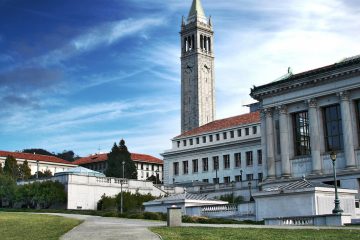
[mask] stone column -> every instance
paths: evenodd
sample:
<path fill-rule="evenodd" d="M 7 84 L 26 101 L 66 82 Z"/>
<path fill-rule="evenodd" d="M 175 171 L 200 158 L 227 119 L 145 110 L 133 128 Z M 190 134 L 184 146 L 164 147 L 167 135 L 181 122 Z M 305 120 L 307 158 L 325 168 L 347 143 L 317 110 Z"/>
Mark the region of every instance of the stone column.
<path fill-rule="evenodd" d="M 267 159 L 268 175 L 268 179 L 274 179 L 276 176 L 276 174 L 274 148 L 274 132 L 273 115 L 273 111 L 271 108 L 267 108 L 266 110 L 265 108 L 266 120 L 266 140 L 267 148 L 266 146 L 267 152 Z"/>
<path fill-rule="evenodd" d="M 285 105 L 281 105 L 283 106 L 278 107 L 279 113 L 280 137 L 281 153 L 282 178 L 289 178 L 291 175 L 290 167 L 289 152 L 289 133 L 287 108 Z"/>
<path fill-rule="evenodd" d="M 309 128 L 310 134 L 310 145 L 311 149 L 312 165 L 312 173 L 315 174 L 320 174 L 322 171 L 321 165 L 320 146 L 319 125 L 318 121 L 318 117 L 317 104 L 316 99 L 311 99 L 307 101 L 308 105 L 309 124 L 310 130 Z"/>
<path fill-rule="evenodd" d="M 352 169 L 356 167 L 354 149 L 353 135 L 352 128 L 352 124 L 350 110 L 350 106 L 349 93 L 346 91 L 339 93 L 340 99 L 341 114 L 342 122 L 343 135 L 344 147 L 344 154 L 346 161 L 346 168 L 348 169 Z"/>
<path fill-rule="evenodd" d="M 261 128 L 260 126 L 261 134 L 261 140 L 262 156 L 263 162 L 262 166 L 263 172 L 263 179 L 266 179 L 268 175 L 267 170 L 267 157 L 266 159 L 267 153 L 267 148 L 266 138 L 267 140 L 266 131 L 266 115 L 264 110 L 262 109 L 260 113 L 261 121 Z"/>

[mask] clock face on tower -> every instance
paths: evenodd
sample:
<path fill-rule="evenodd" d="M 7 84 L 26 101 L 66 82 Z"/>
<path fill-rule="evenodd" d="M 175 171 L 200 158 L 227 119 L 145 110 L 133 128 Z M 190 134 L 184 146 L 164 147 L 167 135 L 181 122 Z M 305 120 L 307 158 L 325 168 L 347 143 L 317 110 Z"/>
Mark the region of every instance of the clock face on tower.
<path fill-rule="evenodd" d="M 185 62 L 184 67 L 184 72 L 188 74 L 190 74 L 194 72 L 194 67 L 195 65 L 193 61 L 192 60 L 188 60 L 190 61 Z"/>

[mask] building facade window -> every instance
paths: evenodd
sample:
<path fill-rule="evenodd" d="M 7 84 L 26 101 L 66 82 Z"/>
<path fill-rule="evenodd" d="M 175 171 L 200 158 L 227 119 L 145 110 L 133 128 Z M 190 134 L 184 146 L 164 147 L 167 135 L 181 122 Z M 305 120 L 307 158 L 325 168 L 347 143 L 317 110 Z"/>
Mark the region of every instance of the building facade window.
<path fill-rule="evenodd" d="M 207 172 L 208 170 L 208 158 L 203 158 L 202 160 L 203 172 Z"/>
<path fill-rule="evenodd" d="M 219 184 L 219 178 L 213 178 L 213 184 Z"/>
<path fill-rule="evenodd" d="M 203 139 L 203 143 L 206 143 L 206 136 L 203 136 L 202 139 Z"/>
<path fill-rule="evenodd" d="M 253 134 L 257 134 L 257 126 L 253 126 L 252 128 L 253 132 Z"/>
<path fill-rule="evenodd" d="M 173 170 L 175 171 L 173 171 L 175 176 L 179 175 L 179 162 L 174 162 L 173 165 Z"/>
<path fill-rule="evenodd" d="M 327 151 L 338 150 L 342 150 L 343 148 L 343 140 L 342 121 L 341 116 L 340 107 L 338 104 L 326 107 L 325 106 L 324 110 L 325 142 Z"/>
<path fill-rule="evenodd" d="M 144 164 L 142 162 L 141 164 L 141 170 L 145 169 L 144 168 Z"/>
<path fill-rule="evenodd" d="M 263 179 L 263 173 L 258 173 L 258 179 L 261 183 Z"/>
<path fill-rule="evenodd" d="M 202 182 L 207 183 L 209 182 L 209 179 L 202 179 Z"/>
<path fill-rule="evenodd" d="M 236 168 L 240 168 L 241 166 L 241 153 L 236 153 L 234 154 L 235 166 Z"/>
<path fill-rule="evenodd" d="M 215 170 L 219 170 L 219 157 L 218 156 L 214 156 L 213 159 L 213 169 Z"/>
<path fill-rule="evenodd" d="M 276 142 L 276 146 L 277 154 L 281 154 L 280 136 L 280 131 L 279 120 L 275 120 L 275 132 Z"/>
<path fill-rule="evenodd" d="M 209 142 L 213 142 L 213 135 L 209 135 Z"/>
<path fill-rule="evenodd" d="M 253 180 L 253 174 L 246 174 L 247 181 L 249 181 Z"/>
<path fill-rule="evenodd" d="M 216 134 L 216 140 L 219 141 L 220 139 L 220 134 Z"/>
<path fill-rule="evenodd" d="M 194 159 L 193 161 L 192 159 L 193 173 L 198 173 L 198 159 Z"/>
<path fill-rule="evenodd" d="M 299 112 L 294 114 L 293 117 L 294 135 L 295 155 L 299 156 L 302 155 L 309 155 L 310 153 L 310 145 L 309 124 L 308 112 L 303 110 L 303 112 Z"/>
<path fill-rule="evenodd" d="M 196 140 L 196 144 L 199 144 L 199 138 L 197 136 Z"/>
<path fill-rule="evenodd" d="M 190 145 L 193 145 L 193 139 L 190 139 L 189 141 Z"/>
<path fill-rule="evenodd" d="M 241 129 L 238 129 L 237 132 L 237 136 L 240 137 L 241 137 L 242 133 Z"/>
<path fill-rule="evenodd" d="M 230 138 L 234 138 L 234 131 L 230 131 Z"/>
<path fill-rule="evenodd" d="M 187 141 L 185 140 L 183 140 L 183 146 L 185 147 L 187 145 Z"/>
<path fill-rule="evenodd" d="M 179 149 L 180 145 L 180 141 L 177 141 L 177 146 Z"/>
<path fill-rule="evenodd" d="M 226 176 L 228 177 L 224 177 L 224 183 L 225 183 L 229 184 L 230 182 L 230 176 Z"/>
<path fill-rule="evenodd" d="M 227 138 L 227 132 L 224 132 L 223 135 L 223 139 L 226 140 Z"/>
<path fill-rule="evenodd" d="M 252 151 L 248 151 L 247 153 L 246 151 L 246 162 L 247 166 L 252 166 L 253 164 L 253 153 Z"/>
<path fill-rule="evenodd" d="M 230 155 L 223 155 L 224 169 L 229 169 L 230 167 Z"/>
<path fill-rule="evenodd" d="M 248 136 L 249 134 L 249 128 L 245 128 L 245 135 Z"/>
<path fill-rule="evenodd" d="M 262 165 L 262 150 L 257 150 L 258 164 L 258 165 Z"/>
<path fill-rule="evenodd" d="M 236 183 L 237 182 L 241 182 L 241 175 L 236 175 L 235 178 Z"/>
<path fill-rule="evenodd" d="M 188 174 L 188 161 L 183 161 L 183 174 Z"/>
<path fill-rule="evenodd" d="M 357 100 L 356 103 L 356 112 L 357 118 L 358 134 L 359 144 L 358 144 L 360 147 L 360 100 Z"/>

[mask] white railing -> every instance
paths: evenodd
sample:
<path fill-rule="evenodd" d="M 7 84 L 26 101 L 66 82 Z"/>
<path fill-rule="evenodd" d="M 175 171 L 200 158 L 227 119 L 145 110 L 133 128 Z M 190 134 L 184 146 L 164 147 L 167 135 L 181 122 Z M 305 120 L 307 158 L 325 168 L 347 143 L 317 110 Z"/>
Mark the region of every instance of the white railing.
<path fill-rule="evenodd" d="M 237 205 L 232 204 L 228 204 L 226 205 L 222 205 L 208 206 L 204 206 L 201 208 L 201 212 L 203 213 L 210 212 L 227 212 L 231 211 L 232 212 L 237 212 L 238 210 L 238 209 Z"/>
<path fill-rule="evenodd" d="M 298 217 L 294 218 L 283 218 L 282 221 L 282 225 L 288 225 L 305 226 L 309 226 L 314 225 L 314 218 L 312 217 Z"/>

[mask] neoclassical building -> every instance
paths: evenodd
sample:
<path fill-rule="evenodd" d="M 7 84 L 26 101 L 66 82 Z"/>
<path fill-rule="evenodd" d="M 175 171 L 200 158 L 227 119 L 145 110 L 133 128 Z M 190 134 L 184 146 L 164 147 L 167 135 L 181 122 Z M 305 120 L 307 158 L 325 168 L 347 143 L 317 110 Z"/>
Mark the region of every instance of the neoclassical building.
<path fill-rule="evenodd" d="M 251 89 L 251 96 L 261 103 L 261 143 L 263 151 L 265 184 L 272 184 L 305 176 L 310 179 L 330 183 L 332 182 L 332 163 L 329 157 L 331 151 L 337 151 L 337 159 L 336 164 L 339 180 L 337 184 L 345 188 L 359 189 L 360 177 L 360 73 L 360 56 L 355 56 L 343 60 L 334 64 L 320 68 L 297 74 L 289 73 L 280 80 Z"/>

